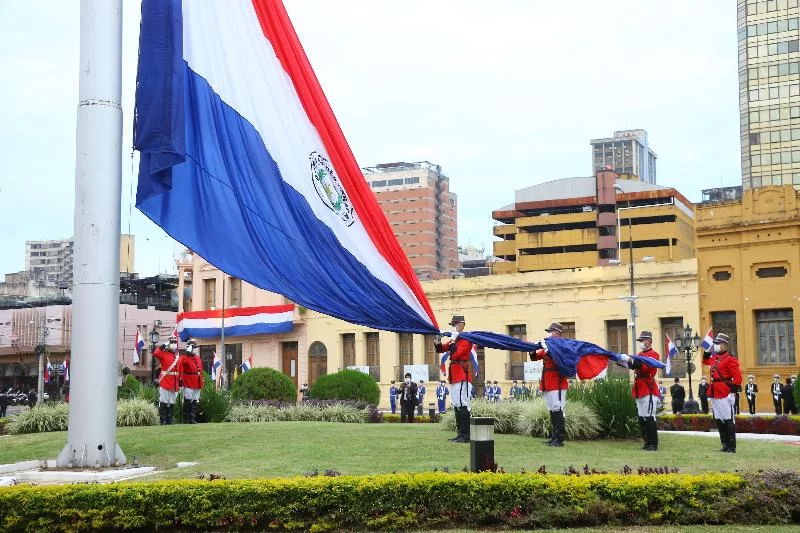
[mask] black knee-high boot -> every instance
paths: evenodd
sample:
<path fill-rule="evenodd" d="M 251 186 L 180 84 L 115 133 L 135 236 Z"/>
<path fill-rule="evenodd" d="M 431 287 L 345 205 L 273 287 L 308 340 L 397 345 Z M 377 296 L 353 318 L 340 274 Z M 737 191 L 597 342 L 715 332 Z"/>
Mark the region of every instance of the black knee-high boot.
<path fill-rule="evenodd" d="M 649 417 L 646 419 L 648 439 L 648 444 L 645 450 L 650 451 L 657 451 L 658 447 L 658 442 L 657 423 L 655 417 Z"/>
<path fill-rule="evenodd" d="M 725 423 L 725 421 L 717 419 L 716 422 L 721 441 L 722 447 L 719 451 L 727 451 L 728 444 L 727 443 L 727 429 Z"/>
<path fill-rule="evenodd" d="M 736 432 L 734 420 L 726 420 L 725 423 L 727 439 L 727 450 L 724 450 L 730 453 L 736 453 Z"/>
<path fill-rule="evenodd" d="M 159 415 L 160 425 L 164 425 L 168 422 L 166 422 L 167 404 L 160 401 L 159 406 Z"/>
<path fill-rule="evenodd" d="M 565 419 L 563 409 L 558 411 L 551 411 L 551 414 L 554 418 L 553 433 L 554 439 L 548 446 L 559 447 L 564 446 L 565 432 Z"/>
<path fill-rule="evenodd" d="M 640 433 L 643 443 L 642 450 L 646 449 L 649 445 L 649 437 L 647 424 L 646 419 L 647 418 L 639 416 L 638 419 Z"/>
<path fill-rule="evenodd" d="M 197 422 L 197 414 L 199 406 L 199 400 L 193 400 L 191 403 L 191 410 L 190 414 L 191 416 L 190 423 L 192 424 L 196 424 Z"/>
<path fill-rule="evenodd" d="M 544 444 L 551 445 L 555 439 L 555 435 L 556 419 L 554 415 L 555 411 L 550 411 L 551 428 L 550 433 L 548 440 L 541 442 Z"/>
<path fill-rule="evenodd" d="M 165 423 L 170 426 L 173 422 L 173 418 L 174 404 L 166 404 L 166 421 Z"/>
<path fill-rule="evenodd" d="M 183 403 L 183 423 L 188 424 L 192 423 L 191 420 L 191 413 L 193 402 L 184 398 Z"/>

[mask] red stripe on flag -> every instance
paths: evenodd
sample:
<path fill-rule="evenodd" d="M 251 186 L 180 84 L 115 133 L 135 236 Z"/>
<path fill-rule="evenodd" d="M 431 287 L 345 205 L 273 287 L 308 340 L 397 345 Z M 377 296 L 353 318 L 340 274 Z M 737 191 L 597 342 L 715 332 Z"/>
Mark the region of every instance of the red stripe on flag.
<path fill-rule="evenodd" d="M 367 233 L 379 252 L 411 289 L 427 314 L 437 332 L 436 320 L 422 287 L 392 230 L 372 191 L 365 180 L 306 55 L 281 0 L 253 0 L 253 5 L 263 32 L 270 43 L 285 72 L 290 77 L 309 120 L 318 132 L 333 165 Z"/>
<path fill-rule="evenodd" d="M 294 304 L 287 304 L 283 305 L 236 308 L 224 309 L 224 316 L 227 318 L 238 316 L 250 316 L 258 314 L 275 314 L 282 313 L 294 310 Z M 222 318 L 222 309 L 215 310 L 185 312 L 178 314 L 177 321 L 180 322 L 183 318 L 191 319 Z"/>
<path fill-rule="evenodd" d="M 608 357 L 601 355 L 585 355 L 579 359 L 576 368 L 576 374 L 579 379 L 591 379 L 596 377 L 602 373 L 608 366 Z"/>

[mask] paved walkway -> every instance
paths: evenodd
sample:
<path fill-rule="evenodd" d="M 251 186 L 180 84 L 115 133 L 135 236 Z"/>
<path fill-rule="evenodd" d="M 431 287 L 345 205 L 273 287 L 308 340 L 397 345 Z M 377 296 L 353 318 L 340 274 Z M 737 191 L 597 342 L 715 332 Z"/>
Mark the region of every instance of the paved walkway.
<path fill-rule="evenodd" d="M 740 433 L 738 431 L 736 434 L 737 439 L 756 440 L 777 441 L 791 443 L 800 443 L 800 436 L 788 435 L 766 434 Z M 690 435 L 695 436 L 706 436 L 719 438 L 719 434 L 715 431 L 701 432 L 703 431 L 665 431 L 659 430 L 660 434 Z"/>

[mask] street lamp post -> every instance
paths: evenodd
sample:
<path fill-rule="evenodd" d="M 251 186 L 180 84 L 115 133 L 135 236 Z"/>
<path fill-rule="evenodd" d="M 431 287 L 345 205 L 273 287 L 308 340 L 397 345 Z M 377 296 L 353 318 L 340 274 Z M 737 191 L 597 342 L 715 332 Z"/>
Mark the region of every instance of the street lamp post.
<path fill-rule="evenodd" d="M 686 368 L 688 373 L 689 395 L 689 399 L 684 404 L 683 414 L 697 414 L 700 412 L 698 402 L 693 398 L 692 377 L 695 367 L 692 361 L 694 354 L 699 351 L 701 340 L 698 333 L 693 334 L 692 328 L 687 324 L 682 333 L 676 336 L 674 340 L 677 349 L 682 350 L 685 354 Z"/>
<path fill-rule="evenodd" d="M 159 333 L 156 329 L 155 324 L 154 324 L 149 334 L 149 338 L 151 345 L 151 383 L 155 381 L 155 362 L 154 352 L 158 343 L 160 337 Z"/>
<path fill-rule="evenodd" d="M 44 400 L 44 379 L 45 369 L 46 347 L 46 337 L 50 334 L 46 324 L 46 309 L 41 324 L 41 333 L 40 342 L 35 348 L 35 353 L 38 359 L 37 390 L 37 401 L 40 405 Z M 35 326 L 35 321 L 31 321 L 30 324 Z"/>

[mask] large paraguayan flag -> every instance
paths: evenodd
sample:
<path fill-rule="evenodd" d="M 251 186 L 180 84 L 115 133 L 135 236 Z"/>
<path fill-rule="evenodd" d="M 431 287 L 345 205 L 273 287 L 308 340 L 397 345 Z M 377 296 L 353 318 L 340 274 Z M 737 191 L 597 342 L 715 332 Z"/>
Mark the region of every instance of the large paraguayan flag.
<path fill-rule="evenodd" d="M 354 158 L 280 0 L 233 0 L 219 1 L 143 0 L 135 110 L 134 147 L 141 152 L 136 206 L 166 232 L 223 271 L 263 289 L 280 293 L 298 304 L 355 324 L 401 332 L 437 333 L 436 322 L 422 288 Z"/>
<path fill-rule="evenodd" d="M 590 379 L 597 378 L 606 370 L 609 361 L 620 361 L 620 354 L 615 353 L 588 342 L 563 338 L 552 337 L 539 342 L 532 343 L 502 334 L 480 331 L 463 332 L 458 335 L 480 346 L 504 350 L 531 352 L 544 348 L 552 358 L 561 374 L 567 376 L 576 376 L 581 379 Z M 665 365 L 659 361 L 636 355 L 630 355 L 630 357 L 640 360 L 652 367 L 663 368 Z"/>
<path fill-rule="evenodd" d="M 294 304 L 283 305 L 224 309 L 224 330 L 225 336 L 245 336 L 250 335 L 284 333 L 292 331 L 293 327 L 294 309 Z M 178 314 L 176 327 L 181 340 L 186 341 L 190 338 L 219 338 L 222 330 L 222 309 L 221 310 L 203 311 L 186 312 Z"/>

